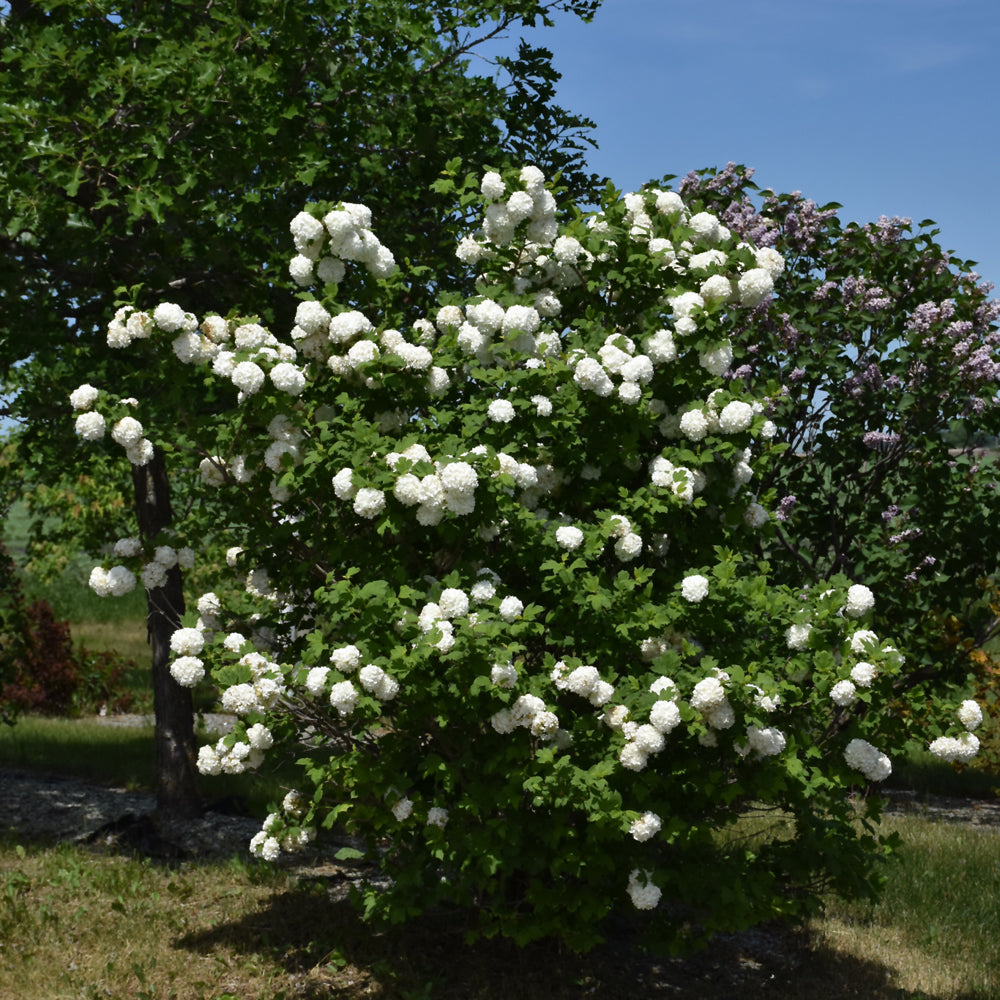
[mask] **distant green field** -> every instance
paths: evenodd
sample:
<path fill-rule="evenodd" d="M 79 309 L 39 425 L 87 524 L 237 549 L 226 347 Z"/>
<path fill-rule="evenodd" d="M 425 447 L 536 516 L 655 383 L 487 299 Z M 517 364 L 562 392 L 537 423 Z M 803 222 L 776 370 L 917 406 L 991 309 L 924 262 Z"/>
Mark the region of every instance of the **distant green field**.
<path fill-rule="evenodd" d="M 28 537 L 29 519 L 27 508 L 24 502 L 19 500 L 12 507 L 7 516 L 3 521 L 2 539 L 4 545 L 19 562 L 23 557 Z"/>

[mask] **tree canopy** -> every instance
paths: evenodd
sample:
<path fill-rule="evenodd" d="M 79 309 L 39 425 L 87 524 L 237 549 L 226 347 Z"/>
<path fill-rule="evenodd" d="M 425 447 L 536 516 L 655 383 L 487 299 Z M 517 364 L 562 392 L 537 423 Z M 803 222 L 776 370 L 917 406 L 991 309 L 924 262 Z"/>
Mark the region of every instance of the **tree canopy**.
<path fill-rule="evenodd" d="M 292 320 L 280 292 L 290 284 L 278 237 L 307 199 L 362 199 L 377 210 L 397 251 L 427 263 L 448 255 L 441 226 L 426 228 L 418 220 L 438 217 L 429 188 L 447 160 L 458 155 L 471 166 L 515 160 L 534 162 L 580 192 L 590 181 L 583 164 L 590 123 L 552 104 L 556 75 L 547 51 L 521 43 L 515 54 L 471 64 L 483 43 L 566 10 L 589 20 L 600 0 L 525 0 L 463 3 L 343 2 L 183 2 L 168 4 L 31 0 L 11 4 L 0 24 L 0 74 L 6 82 L 0 121 L 5 140 L 0 157 L 0 361 L 18 395 L 12 415 L 57 438 L 50 403 L 80 382 L 80 367 L 106 363 L 91 350 L 103 337 L 116 289 L 130 288 L 138 306 L 170 298 L 199 315 L 221 301 L 238 301 L 268 322 L 283 326 Z"/>

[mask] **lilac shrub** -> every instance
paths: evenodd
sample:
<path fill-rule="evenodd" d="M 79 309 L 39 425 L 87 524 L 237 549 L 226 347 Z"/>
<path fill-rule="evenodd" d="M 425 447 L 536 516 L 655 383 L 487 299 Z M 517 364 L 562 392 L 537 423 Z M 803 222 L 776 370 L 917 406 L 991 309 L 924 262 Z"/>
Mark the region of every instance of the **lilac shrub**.
<path fill-rule="evenodd" d="M 690 209 L 709 209 L 743 238 L 774 249 L 785 262 L 776 292 L 750 317 L 735 317 L 729 329 L 735 351 L 727 382 L 756 393 L 781 380 L 767 410 L 787 446 L 762 478 L 782 498 L 774 533 L 760 546 L 778 580 L 819 580 L 836 571 L 864 580 L 882 595 L 873 619 L 878 628 L 904 639 L 914 665 L 904 683 L 914 687 L 942 676 L 959 682 L 1000 626 L 1000 617 L 988 601 L 998 564 L 995 547 L 987 544 L 997 500 L 998 470 L 991 453 L 981 447 L 1000 433 L 997 386 L 1000 375 L 1000 304 L 971 265 L 942 249 L 931 223 L 883 216 L 869 224 L 842 223 L 836 205 L 820 207 L 798 192 L 778 195 L 751 182 L 753 171 L 730 164 L 723 170 L 689 174 L 678 187 Z"/>
<path fill-rule="evenodd" d="M 414 314 L 412 290 L 438 280 L 380 244 L 369 211 L 359 204 L 311 205 L 293 220 L 291 272 L 302 288 L 294 327 L 280 336 L 235 313 L 197 318 L 168 303 L 148 315 L 123 306 L 109 327 L 109 343 L 160 371 L 182 417 L 175 428 L 143 426 L 142 407 L 105 387 L 73 393 L 81 438 L 110 435 L 132 463 L 145 461 L 154 439 L 195 475 L 202 498 L 158 545 L 123 539 L 91 580 L 98 592 L 117 593 L 141 578 L 147 588 L 178 561 L 197 564 L 212 545 L 226 549 L 225 573 L 171 639 L 177 684 L 217 683 L 222 709 L 238 717 L 234 732 L 199 751 L 204 774 L 242 773 L 285 751 L 298 756 L 303 778 L 267 818 L 249 849 L 269 861 L 337 828 L 360 839 L 365 859 L 388 878 L 360 883 L 356 895 L 367 916 L 399 922 L 442 907 L 467 909 L 470 931 L 527 941 L 552 934 L 581 949 L 599 941 L 605 917 L 624 906 L 653 938 L 679 946 L 779 915 L 811 912 L 824 888 L 865 895 L 877 886 L 874 862 L 893 846 L 876 828 L 877 808 L 847 794 L 884 781 L 912 725 L 895 692 L 909 668 L 902 651 L 867 627 L 883 595 L 840 573 L 793 586 L 775 582 L 753 553 L 798 508 L 763 486 L 782 448 L 773 398 L 726 377 L 737 348 L 731 333 L 759 322 L 784 266 L 780 253 L 748 242 L 715 213 L 689 210 L 677 192 L 659 188 L 623 195 L 609 188 L 597 212 L 564 205 L 536 168 L 474 178 L 447 174 L 437 188 L 476 222 L 457 238 L 454 284 L 441 278 L 434 310 Z M 971 747 L 973 713 L 944 691 L 932 735 Z M 184 409 L 203 396 L 230 406 L 221 421 Z"/>

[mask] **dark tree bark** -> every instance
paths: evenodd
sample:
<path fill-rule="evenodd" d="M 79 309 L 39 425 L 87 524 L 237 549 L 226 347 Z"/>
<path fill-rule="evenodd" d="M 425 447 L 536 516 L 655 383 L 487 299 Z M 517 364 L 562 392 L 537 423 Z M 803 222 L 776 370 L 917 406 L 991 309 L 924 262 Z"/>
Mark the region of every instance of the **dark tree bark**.
<path fill-rule="evenodd" d="M 170 637 L 180 625 L 184 604 L 181 571 L 175 566 L 168 570 L 165 586 L 147 591 L 147 636 L 151 647 L 155 726 L 156 785 L 157 817 L 162 820 L 193 817 L 200 814 L 202 807 L 197 786 L 192 695 L 190 689 L 179 686 L 169 673 Z M 151 539 L 172 522 L 169 486 L 163 452 L 157 448 L 151 461 L 145 466 L 132 466 L 135 503 L 140 535 L 144 539 Z"/>

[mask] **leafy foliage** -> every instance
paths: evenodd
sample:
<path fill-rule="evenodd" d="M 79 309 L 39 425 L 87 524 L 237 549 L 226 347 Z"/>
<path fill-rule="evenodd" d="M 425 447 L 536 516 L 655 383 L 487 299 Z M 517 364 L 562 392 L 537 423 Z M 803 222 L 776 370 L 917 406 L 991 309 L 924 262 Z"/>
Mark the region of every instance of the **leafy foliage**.
<path fill-rule="evenodd" d="M 940 705 L 905 697 L 903 654 L 859 627 L 876 598 L 840 573 L 815 583 L 777 584 L 753 552 L 774 528 L 756 487 L 782 453 L 765 399 L 724 378 L 730 329 L 751 323 L 779 265 L 671 191 L 622 196 L 609 185 L 596 215 L 559 202 L 536 169 L 467 175 L 452 161 L 436 193 L 483 223 L 458 242 L 456 288 L 419 265 L 388 268 L 367 208 L 345 202 L 314 206 L 291 221 L 296 250 L 316 262 L 342 254 L 343 277 L 299 294 L 292 337 L 283 340 L 251 320 L 194 317 L 168 302 L 149 314 L 122 308 L 107 334 L 143 370 L 155 372 L 176 416 L 167 426 L 109 387 L 75 392 L 78 425 L 99 440 L 106 425 L 135 464 L 180 435 L 186 446 L 168 455 L 191 472 L 196 503 L 175 524 L 176 544 L 225 536 L 231 590 L 206 593 L 171 640 L 174 679 L 194 686 L 210 668 L 225 707 L 241 716 L 234 732 L 198 755 L 206 774 L 246 770 L 280 747 L 295 748 L 304 778 L 250 844 L 265 859 L 301 846 L 320 828 L 346 827 L 391 881 L 359 888 L 366 915 L 396 923 L 442 907 L 470 907 L 470 934 L 503 935 L 522 942 L 553 935 L 582 950 L 600 938 L 603 920 L 631 898 L 651 936 L 678 948 L 767 918 L 813 911 L 823 887 L 862 896 L 878 888 L 877 860 L 895 846 L 876 832 L 877 806 L 847 795 L 889 775 L 890 757 L 916 734 L 941 732 Z M 116 544 L 119 566 L 94 570 L 97 590 L 125 589 L 134 570 L 148 585 L 177 554 L 147 545 Z M 206 391 L 220 403 L 220 418 L 178 416 Z M 413 289 L 430 281 L 439 303 L 428 310 Z"/>

